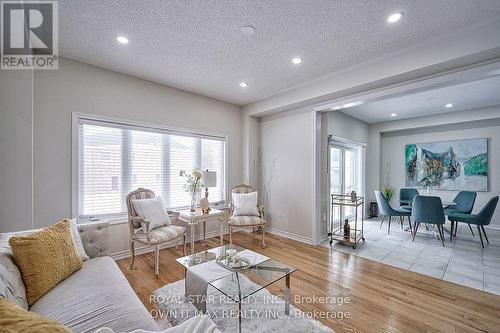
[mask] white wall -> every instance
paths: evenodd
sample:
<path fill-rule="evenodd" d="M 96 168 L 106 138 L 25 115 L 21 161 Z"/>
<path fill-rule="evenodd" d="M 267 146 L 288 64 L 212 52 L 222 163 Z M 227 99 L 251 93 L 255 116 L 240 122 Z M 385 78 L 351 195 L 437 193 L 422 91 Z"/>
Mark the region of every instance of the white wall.
<path fill-rule="evenodd" d="M 500 169 L 500 122 L 496 122 L 497 126 L 468 129 L 461 129 L 419 133 L 409 135 L 404 133 L 399 133 L 388 136 L 382 135 L 382 165 L 384 166 L 388 161 L 391 165 L 390 181 L 390 186 L 396 189 L 405 187 L 405 179 L 404 148 L 406 144 L 432 142 L 478 138 L 488 138 L 489 159 L 489 188 L 488 192 L 478 192 L 474 210 L 476 212 L 480 210 L 492 196 L 500 195 L 500 177 L 495 171 Z M 438 190 L 436 194 L 445 200 L 452 201 L 458 191 L 450 191 Z M 491 223 L 500 225 L 500 206 L 495 215 Z M 397 202 L 400 193 L 396 193 L 393 203 Z"/>
<path fill-rule="evenodd" d="M 240 107 L 195 94 L 154 83 L 75 61 L 61 58 L 59 64 L 59 70 L 36 71 L 34 75 L 33 108 L 33 172 L 33 211 L 35 227 L 43 227 L 54 223 L 64 217 L 71 216 L 71 200 L 72 196 L 71 179 L 71 112 L 78 112 L 138 121 L 151 122 L 171 126 L 220 133 L 228 136 L 229 186 L 237 185 L 242 181 L 241 142 L 242 117 Z M 126 224 L 113 226 L 112 235 L 112 251 L 117 252 L 128 249 L 128 228 Z M 22 220 L 17 220 L 10 229 L 15 230 L 27 229 Z M 23 138 L 31 138 L 31 129 L 23 132 Z M 14 183 L 2 189 L 4 193 L 14 189 Z M 25 190 L 23 195 L 30 197 L 31 191 Z M 4 126 L 14 126 L 14 122 L 10 121 Z M 31 127 L 29 116 L 26 122 Z M 208 232 L 216 227 L 207 227 Z M 28 143 L 25 148 L 31 151 Z M 20 163 L 15 167 L 24 165 Z"/>
<path fill-rule="evenodd" d="M 274 116 L 262 117 L 260 125 L 260 140 L 263 157 L 262 164 L 265 176 L 269 175 L 273 160 L 276 161 L 274 174 L 269 188 L 269 207 L 265 217 L 272 232 L 307 242 L 313 242 L 313 227 L 315 204 L 314 166 L 315 128 L 316 115 L 308 107 Z"/>
<path fill-rule="evenodd" d="M 32 86 L 33 72 L 29 70 L 0 70 L 0 232 L 28 229 L 32 228 L 32 97 Z"/>
<path fill-rule="evenodd" d="M 390 185 L 397 189 L 404 186 L 405 181 L 403 148 L 406 144 L 412 143 L 453 140 L 472 138 L 489 138 L 489 169 L 490 173 L 489 180 L 490 187 L 488 192 L 479 192 L 475 207 L 475 211 L 481 208 L 490 197 L 500 194 L 500 179 L 496 171 L 500 166 L 500 141 L 500 107 L 490 107 L 481 109 L 454 112 L 432 116 L 408 119 L 374 124 L 369 126 L 369 138 L 367 152 L 367 158 L 371 167 L 367 167 L 367 195 L 369 200 L 375 200 L 373 191 L 379 189 L 383 186 L 383 167 L 387 161 L 391 162 L 391 168 Z M 437 194 L 445 199 L 453 199 L 458 191 L 438 191 Z M 492 223 L 500 225 L 500 213 L 498 208 Z"/>
<path fill-rule="evenodd" d="M 321 125 L 321 169 L 320 173 L 321 185 L 321 222 L 320 233 L 323 237 L 327 232 L 329 196 L 329 190 L 327 171 L 328 161 L 327 163 L 328 136 L 332 135 L 353 141 L 366 144 L 368 139 L 369 130 L 368 129 L 368 124 L 353 118 L 339 111 L 322 112 L 321 120 L 322 124 Z"/>

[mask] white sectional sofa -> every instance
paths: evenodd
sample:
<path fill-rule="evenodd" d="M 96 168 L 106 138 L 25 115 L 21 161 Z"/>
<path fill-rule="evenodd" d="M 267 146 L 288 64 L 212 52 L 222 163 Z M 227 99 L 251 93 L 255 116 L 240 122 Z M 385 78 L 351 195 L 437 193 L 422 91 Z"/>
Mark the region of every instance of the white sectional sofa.
<path fill-rule="evenodd" d="M 83 262 L 83 267 L 61 282 L 30 307 L 28 311 L 33 311 L 47 317 L 57 320 L 68 327 L 74 332 L 93 332 L 104 326 L 111 328 L 115 332 L 129 332 L 138 329 L 157 331 L 158 327 L 131 287 L 113 259 L 109 255 L 109 225 L 105 223 L 78 224 L 78 229 L 86 252 L 90 259 Z M 36 230 L 12 233 L 0 235 L 0 296 L 4 297 L 15 302 L 22 307 L 28 310 L 24 285 L 8 244 L 8 239 L 15 234 L 28 234 Z"/>

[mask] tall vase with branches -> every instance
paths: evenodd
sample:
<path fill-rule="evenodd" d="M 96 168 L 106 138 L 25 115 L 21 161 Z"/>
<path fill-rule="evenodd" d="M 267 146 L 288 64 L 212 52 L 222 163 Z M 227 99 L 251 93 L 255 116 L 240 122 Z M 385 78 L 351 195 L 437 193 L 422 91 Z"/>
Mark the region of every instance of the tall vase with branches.
<path fill-rule="evenodd" d="M 257 153 L 257 158 L 256 165 L 254 162 L 254 167 L 257 178 L 257 188 L 260 193 L 259 198 L 259 203 L 264 209 L 264 211 L 267 211 L 269 202 L 272 182 L 275 171 L 277 160 L 276 162 L 276 158 L 273 159 L 267 173 L 264 167 L 264 163 L 263 154 L 260 148 Z"/>

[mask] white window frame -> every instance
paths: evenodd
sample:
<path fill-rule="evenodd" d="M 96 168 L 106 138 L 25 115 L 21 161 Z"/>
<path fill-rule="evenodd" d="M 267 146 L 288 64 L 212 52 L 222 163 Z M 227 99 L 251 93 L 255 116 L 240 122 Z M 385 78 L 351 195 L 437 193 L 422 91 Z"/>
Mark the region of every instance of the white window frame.
<path fill-rule="evenodd" d="M 79 124 L 80 120 L 91 121 L 102 123 L 108 123 L 116 125 L 120 125 L 128 127 L 132 129 L 154 131 L 176 135 L 182 135 L 186 136 L 208 138 L 212 137 L 221 140 L 225 142 L 224 170 L 225 174 L 224 191 L 224 202 L 219 207 L 221 208 L 227 206 L 228 201 L 229 183 L 229 154 L 230 144 L 228 136 L 224 134 L 206 131 L 176 127 L 147 122 L 130 120 L 119 118 L 95 115 L 77 112 L 72 112 L 72 207 L 72 216 L 78 218 L 80 209 L 79 184 L 80 171 L 79 158 L 79 143 L 80 129 Z M 115 213 L 108 216 L 102 215 L 98 217 L 111 221 L 126 221 L 127 216 L 117 216 Z M 185 207 L 178 207 L 179 210 Z"/>
<path fill-rule="evenodd" d="M 327 231 L 329 228 L 329 223 L 331 216 L 331 197 L 330 188 L 331 184 L 330 155 L 330 147 L 353 150 L 358 154 L 357 162 L 355 168 L 356 175 L 355 178 L 361 179 L 361 182 L 356 184 L 357 186 L 358 196 L 363 196 L 366 203 L 366 150 L 367 144 L 337 136 L 330 134 L 327 139 L 327 171 L 326 169 L 327 177 L 327 186 L 326 193 L 328 206 L 327 209 Z M 350 218 L 353 216 L 343 216 L 344 214 L 342 211 L 341 218 Z M 343 156 L 341 160 L 345 160 Z M 343 169 L 343 164 L 340 168 Z M 342 154 L 344 154 L 343 150 Z"/>

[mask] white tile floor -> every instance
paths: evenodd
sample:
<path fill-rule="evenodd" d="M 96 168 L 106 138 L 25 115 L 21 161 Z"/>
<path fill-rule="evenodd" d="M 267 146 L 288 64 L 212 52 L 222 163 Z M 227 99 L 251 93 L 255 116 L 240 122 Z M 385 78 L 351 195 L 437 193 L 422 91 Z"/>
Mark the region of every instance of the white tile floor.
<path fill-rule="evenodd" d="M 401 230 L 399 220 L 391 222 L 391 233 L 387 235 L 387 220 L 380 230 L 380 220 L 365 220 L 365 242 L 358 245 L 357 249 L 334 241 L 331 248 L 341 251 L 401 268 L 499 295 L 500 295 L 500 230 L 485 228 L 490 242 L 483 250 L 476 230 L 473 226 L 475 236 L 472 235 L 467 225 L 459 223 L 459 227 L 456 238 L 450 243 L 449 234 L 445 233 L 445 248 L 432 232 L 427 231 L 422 223 L 413 243 L 409 232 Z M 322 244 L 330 248 L 328 241 Z M 446 226 L 450 230 L 449 222 Z M 407 221 L 405 221 L 405 229 L 407 226 Z"/>

